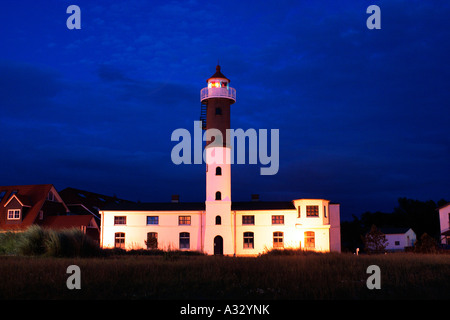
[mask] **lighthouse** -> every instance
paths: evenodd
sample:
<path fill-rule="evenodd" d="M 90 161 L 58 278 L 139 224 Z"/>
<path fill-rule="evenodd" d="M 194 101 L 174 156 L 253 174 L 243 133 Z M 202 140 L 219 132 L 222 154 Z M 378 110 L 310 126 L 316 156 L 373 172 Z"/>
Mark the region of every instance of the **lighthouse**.
<path fill-rule="evenodd" d="M 202 127 L 207 133 L 207 140 L 205 148 L 206 174 L 206 193 L 204 227 L 204 251 L 209 254 L 232 254 L 234 251 L 235 241 L 233 234 L 235 222 L 232 216 L 231 207 L 231 166 L 230 159 L 231 151 L 230 147 L 231 143 L 230 138 L 227 133 L 227 129 L 230 129 L 230 106 L 236 102 L 236 90 L 230 86 L 230 80 L 222 74 L 221 67 L 217 64 L 216 71 L 211 77 L 207 79 L 207 87 L 203 88 L 200 93 L 201 107 L 201 115 Z"/>

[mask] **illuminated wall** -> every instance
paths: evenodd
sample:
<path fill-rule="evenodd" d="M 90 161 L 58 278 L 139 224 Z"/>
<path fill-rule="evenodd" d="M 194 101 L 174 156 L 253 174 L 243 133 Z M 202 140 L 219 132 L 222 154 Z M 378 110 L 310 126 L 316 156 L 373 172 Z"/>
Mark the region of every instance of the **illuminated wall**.
<path fill-rule="evenodd" d="M 165 250 L 171 249 L 194 250 L 200 251 L 210 254 L 214 254 L 215 244 L 214 239 L 218 236 L 222 237 L 223 243 L 222 253 L 226 255 L 257 255 L 273 248 L 298 248 L 324 252 L 333 251 L 340 252 L 339 204 L 329 204 L 329 200 L 317 199 L 300 199 L 293 201 L 296 210 L 247 210 L 231 211 L 231 201 L 206 201 L 207 210 L 213 214 L 205 214 L 205 211 L 101 211 L 101 245 L 105 248 L 113 248 L 118 240 L 120 246 L 120 233 L 124 234 L 124 240 L 123 247 L 128 250 L 133 249 L 147 249 L 148 233 L 157 234 L 157 248 Z M 181 233 L 189 235 L 189 247 L 180 248 L 180 241 L 187 241 L 179 239 Z M 152 224 L 155 218 L 146 217 L 158 217 L 157 224 Z M 185 221 L 184 217 L 189 217 L 189 224 Z M 122 218 L 117 217 L 125 217 L 125 224 Z"/>

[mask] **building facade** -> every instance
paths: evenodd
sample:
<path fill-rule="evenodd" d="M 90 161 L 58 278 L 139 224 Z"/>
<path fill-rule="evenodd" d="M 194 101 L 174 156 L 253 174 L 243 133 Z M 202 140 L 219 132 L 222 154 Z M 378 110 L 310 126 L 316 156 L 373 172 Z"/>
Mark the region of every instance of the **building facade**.
<path fill-rule="evenodd" d="M 450 243 L 450 203 L 447 203 L 447 204 L 439 208 L 438 209 L 439 213 L 440 227 L 441 236 L 440 241 L 441 239 L 441 244 L 449 245 Z"/>
<path fill-rule="evenodd" d="M 119 247 L 126 249 L 160 249 L 193 250 L 211 254 L 238 255 L 256 255 L 270 249 L 297 248 L 326 252 L 331 251 L 340 252 L 340 219 L 339 204 L 334 204 L 324 199 L 300 199 L 284 202 L 251 201 L 247 202 L 233 202 L 231 198 L 231 142 L 229 136 L 231 107 L 236 101 L 236 90 L 230 86 L 230 80 L 223 75 L 220 66 L 216 66 L 216 73 L 207 80 L 207 86 L 200 91 L 202 128 L 206 130 L 207 141 L 205 146 L 206 178 L 206 200 L 201 203 L 183 203 L 176 199 L 169 203 L 156 203 L 124 204 L 101 208 L 101 246 L 105 248 Z"/>

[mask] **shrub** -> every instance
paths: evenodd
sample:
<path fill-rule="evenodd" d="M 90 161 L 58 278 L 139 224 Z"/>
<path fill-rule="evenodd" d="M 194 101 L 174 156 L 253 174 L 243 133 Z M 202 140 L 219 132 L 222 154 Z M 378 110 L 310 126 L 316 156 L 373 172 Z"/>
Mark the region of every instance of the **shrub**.
<path fill-rule="evenodd" d="M 18 254 L 18 242 L 21 241 L 22 233 L 18 232 L 14 232 L 8 231 L 9 232 L 0 233 L 0 254 L 4 254 L 13 255 Z"/>
<path fill-rule="evenodd" d="M 101 251 L 97 243 L 78 229 L 72 229 L 56 230 L 44 229 L 39 226 L 35 225 L 30 227 L 26 231 L 18 233 L 8 232 L 0 234 L 0 253 L 7 254 L 16 254 L 32 256 L 40 256 L 42 255 L 56 257 L 79 257 L 98 256 Z"/>
<path fill-rule="evenodd" d="M 22 233 L 22 237 L 20 237 L 18 243 L 17 242 L 18 248 L 18 253 L 25 255 L 42 255 L 45 251 L 45 244 L 46 234 L 45 230 L 38 226 L 34 225 L 29 227 L 26 231 Z"/>

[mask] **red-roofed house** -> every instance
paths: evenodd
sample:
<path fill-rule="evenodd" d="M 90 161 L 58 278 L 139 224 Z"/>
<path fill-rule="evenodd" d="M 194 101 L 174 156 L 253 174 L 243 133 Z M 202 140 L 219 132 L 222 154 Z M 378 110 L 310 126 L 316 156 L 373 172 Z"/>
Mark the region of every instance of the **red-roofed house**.
<path fill-rule="evenodd" d="M 52 184 L 44 184 L 40 185 L 0 186 L 0 231 L 22 231 L 33 225 L 40 225 L 51 229 L 70 228 L 74 227 L 79 228 L 88 235 L 93 236 L 94 240 L 99 240 L 99 227 L 92 215 L 81 216 L 75 215 L 70 215 L 69 209 L 60 196 Z"/>

